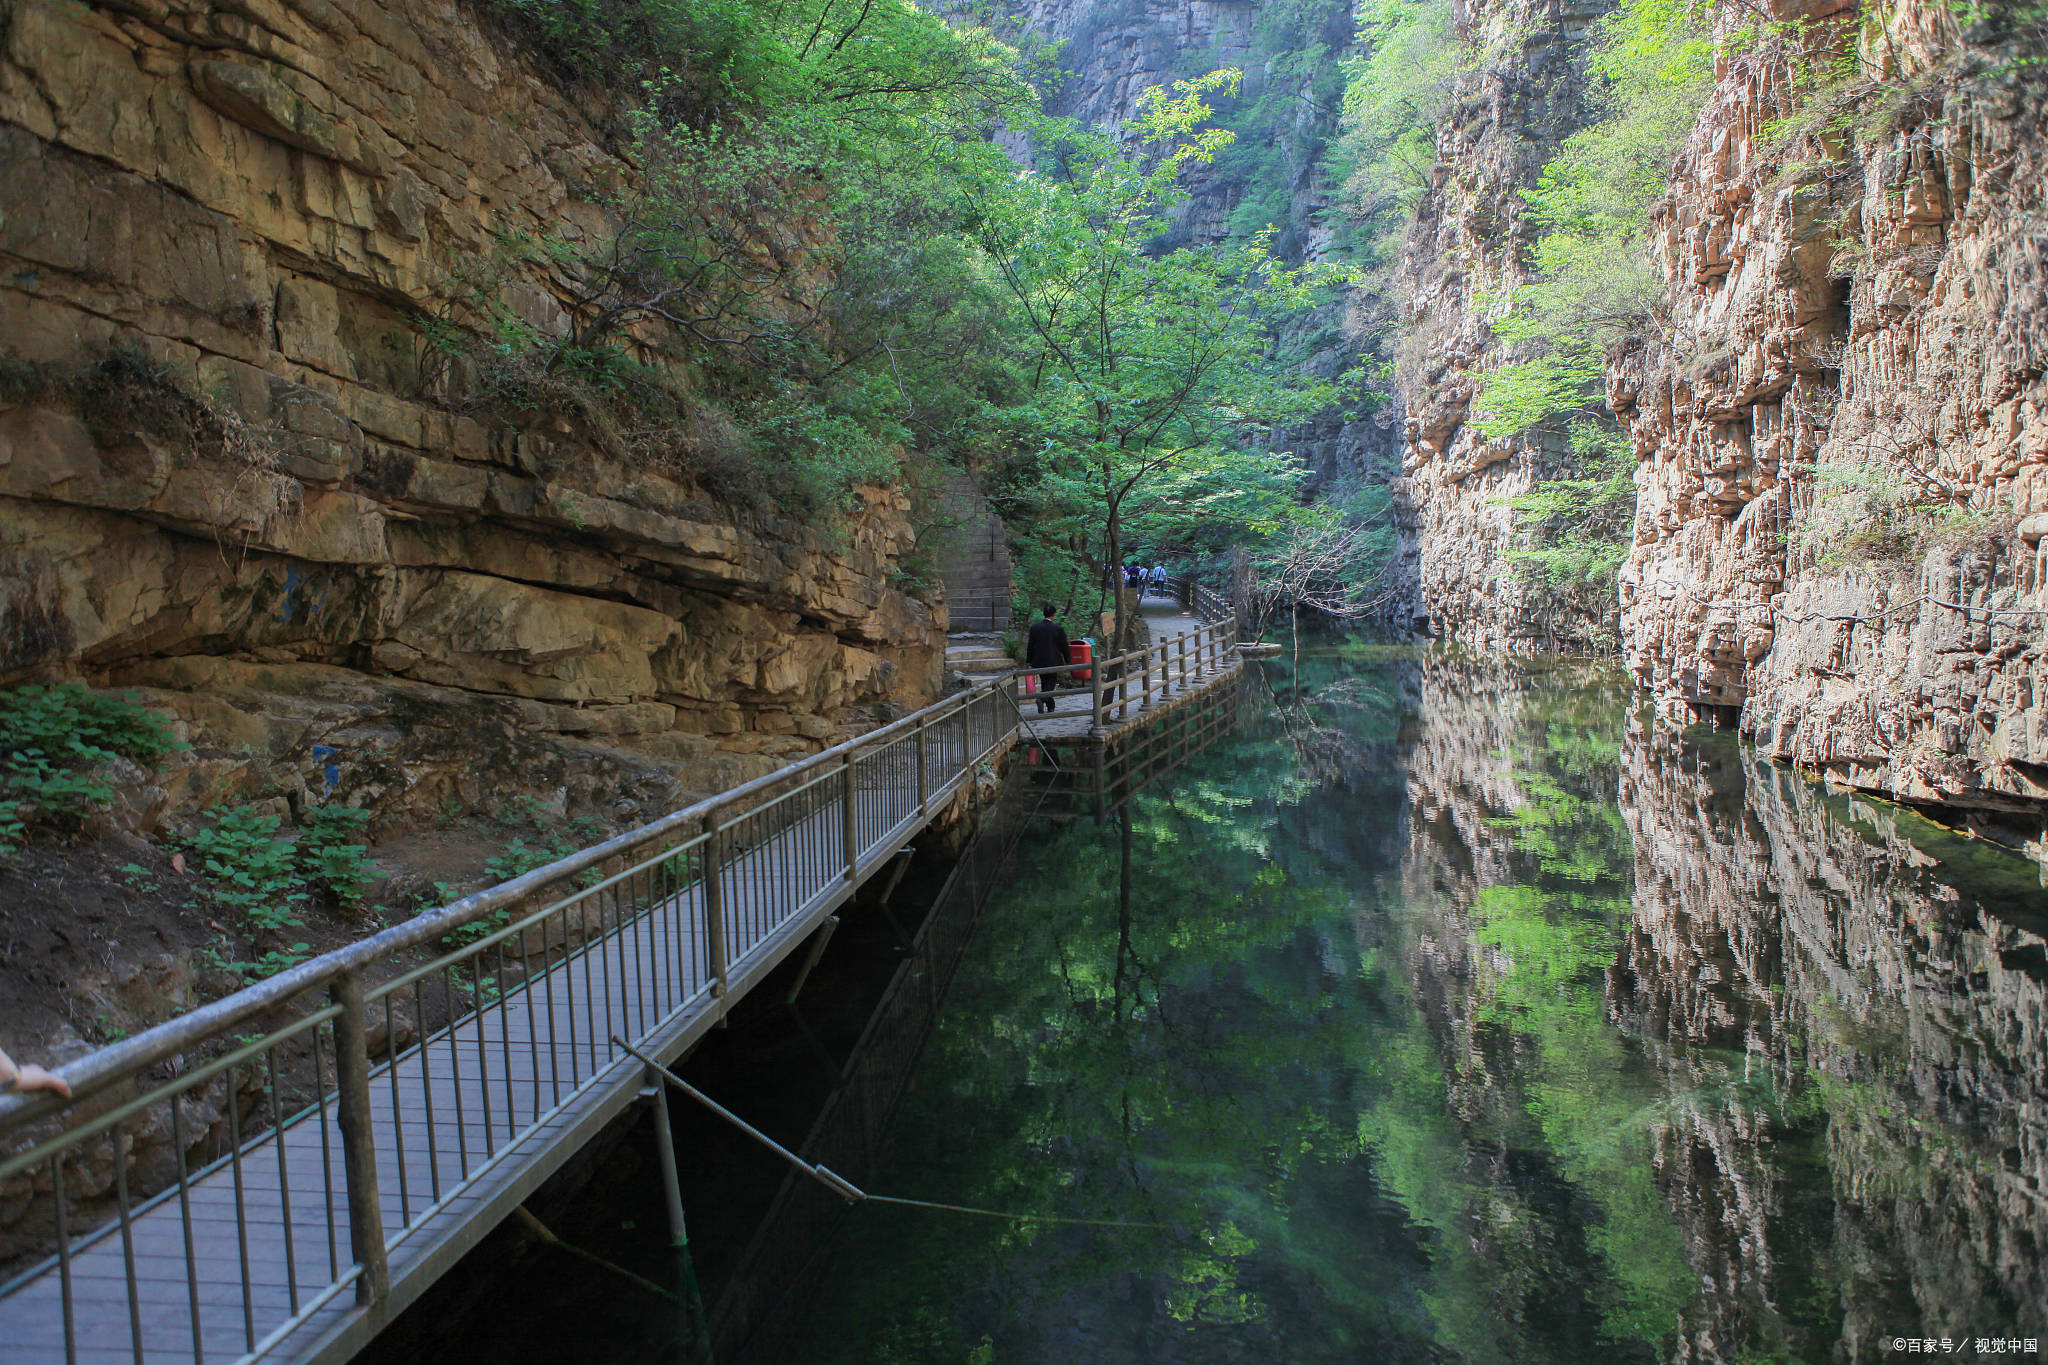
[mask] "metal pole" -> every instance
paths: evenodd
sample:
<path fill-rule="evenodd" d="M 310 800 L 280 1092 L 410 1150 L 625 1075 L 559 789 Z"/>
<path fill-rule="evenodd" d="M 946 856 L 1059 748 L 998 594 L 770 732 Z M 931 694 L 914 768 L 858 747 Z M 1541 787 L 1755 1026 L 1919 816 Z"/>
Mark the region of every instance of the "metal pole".
<path fill-rule="evenodd" d="M 672 1248 L 687 1247 L 687 1230 L 682 1202 L 669 1113 L 667 1109 L 665 1088 L 656 1070 L 644 1066 L 640 1097 L 648 1101 L 655 1132 L 657 1158 Z"/>
<path fill-rule="evenodd" d="M 347 972 L 334 981 L 330 996 L 341 1011 L 335 1022 L 338 1124 L 341 1135 L 352 1255 L 362 1269 L 356 1284 L 356 1301 L 364 1306 L 382 1301 L 389 1293 L 389 1273 L 378 1184 L 369 1088 L 369 1065 L 363 988 L 359 973 Z"/>
<path fill-rule="evenodd" d="M 707 837 L 703 846 L 703 902 L 706 919 L 707 964 L 712 978 L 712 990 L 715 997 L 723 997 L 727 989 L 727 970 L 724 925 L 720 835 L 713 816 L 707 816 L 704 822 Z"/>
<path fill-rule="evenodd" d="M 842 757 L 843 813 L 843 833 L 845 878 L 849 883 L 855 880 L 858 855 L 858 839 L 855 809 L 855 780 L 853 756 L 850 752 Z M 971 737 L 963 723 L 963 749 L 970 741 Z"/>

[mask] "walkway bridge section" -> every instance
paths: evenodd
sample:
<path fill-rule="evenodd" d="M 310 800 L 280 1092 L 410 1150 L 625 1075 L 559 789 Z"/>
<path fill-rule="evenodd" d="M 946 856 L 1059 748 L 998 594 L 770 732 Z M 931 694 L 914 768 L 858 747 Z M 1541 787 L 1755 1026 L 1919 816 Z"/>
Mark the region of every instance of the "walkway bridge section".
<path fill-rule="evenodd" d="M 0 1180 L 8 1255 L 47 1254 L 0 1287 L 0 1364 L 347 1360 L 642 1093 L 645 1076 L 619 1042 L 666 1062 L 685 1051 L 1019 739 L 1026 698 L 1016 674 L 972 687 L 870 734 L 276 976 L 62 1067 L 72 1101 L 43 1094 L 0 1096 Z M 1128 655 L 1106 697 L 1136 705 Z M 1212 648 L 1210 681 L 1236 671 Z"/>
<path fill-rule="evenodd" d="M 1112 743 L 1197 697 L 1241 667 L 1236 615 L 1226 600 L 1190 580 L 1180 577 L 1141 599 L 1152 641 L 1124 654 L 1037 672 L 1032 684 L 1040 690 L 1027 697 L 1024 736 L 1041 746 Z"/>
<path fill-rule="evenodd" d="M 804 1139 L 792 1147 L 807 1162 L 822 1164 L 867 1188 L 884 1178 L 897 1112 L 913 1082 L 927 1041 L 949 1006 L 949 993 L 986 912 L 1015 881 L 1011 855 L 1032 825 L 1078 819 L 1106 821 L 1233 730 L 1244 711 L 1245 688 L 1223 684 L 1113 744 L 1091 746 L 1048 756 L 1031 747 L 1012 763 L 1000 801 L 988 811 L 937 893 Z M 799 1358 L 803 1308 L 837 1256 L 836 1235 L 858 1208 L 834 1197 L 814 1180 L 793 1171 L 788 1174 L 711 1309 L 712 1357 L 722 1365 L 776 1365 Z"/>

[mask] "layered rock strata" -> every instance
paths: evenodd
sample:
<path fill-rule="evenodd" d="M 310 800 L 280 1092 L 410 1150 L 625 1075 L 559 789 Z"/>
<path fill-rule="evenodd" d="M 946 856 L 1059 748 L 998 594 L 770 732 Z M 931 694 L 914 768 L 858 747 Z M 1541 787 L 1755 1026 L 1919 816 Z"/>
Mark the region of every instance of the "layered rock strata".
<path fill-rule="evenodd" d="M 914 540 L 904 497 L 871 489 L 843 536 L 719 503 L 673 462 L 640 460 L 575 420 L 480 402 L 469 360 L 436 344 L 464 290 L 545 335 L 565 329 L 571 288 L 556 254 L 507 250 L 521 239 L 595 250 L 616 227 L 604 204 L 634 173 L 608 132 L 606 103 L 544 81 L 476 11 L 422 0 L 113 4 L 39 0 L 0 6 L 0 346 L 0 678 L 70 675 L 134 689 L 181 716 L 196 747 L 143 802 L 145 823 L 191 803 L 260 790 L 374 803 L 390 833 L 431 811 L 533 788 L 618 816 L 742 780 L 935 692 L 943 653 L 943 612 L 890 588 L 889 573 Z M 795 239 L 760 249 L 802 253 Z"/>
<path fill-rule="evenodd" d="M 1735 716 L 1762 750 L 1861 788 L 1977 812 L 2039 814 L 2048 795 L 2048 705 L 2043 704 L 2043 535 L 2048 532 L 2048 332 L 2048 136 L 2039 117 L 2048 89 L 2026 54 L 2039 35 L 2000 30 L 1995 19 L 1959 37 L 1947 12 L 1902 0 L 1854 35 L 1848 9 L 1791 5 L 1774 17 L 1815 22 L 1806 51 L 1767 45 L 1727 58 L 1652 225 L 1674 307 L 1670 345 L 1626 358 L 1612 374 L 1610 403 L 1633 427 L 1639 459 L 1635 542 L 1621 576 L 1622 629 L 1631 668 L 1668 712 Z M 1811 91 L 1793 69 L 1853 46 L 1864 81 Z"/>
<path fill-rule="evenodd" d="M 1405 334 L 1397 352 L 1397 378 L 1405 414 L 1404 477 L 1394 492 L 1409 511 L 1418 598 L 1437 632 L 1489 648 L 1587 648 L 1612 631 L 1607 608 L 1558 600 L 1541 576 L 1513 558 L 1523 542 L 1513 502 L 1562 470 L 1568 447 L 1556 432 L 1490 438 L 1475 426 L 1473 408 L 1488 372 L 1515 357 L 1492 333 L 1493 312 L 1533 277 L 1530 252 L 1537 231 L 1523 198 L 1560 142 L 1582 123 L 1582 37 L 1604 6 L 1584 0 L 1509 0 L 1460 10 L 1459 36 L 1472 50 L 1505 53 L 1459 71 L 1451 113 L 1437 133 L 1437 165 L 1403 245 L 1397 285 Z"/>

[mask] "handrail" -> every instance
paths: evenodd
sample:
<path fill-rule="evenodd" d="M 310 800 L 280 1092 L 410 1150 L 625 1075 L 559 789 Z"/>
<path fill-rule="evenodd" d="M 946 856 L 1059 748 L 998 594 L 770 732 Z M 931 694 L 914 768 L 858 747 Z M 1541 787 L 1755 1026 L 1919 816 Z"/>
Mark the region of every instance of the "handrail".
<path fill-rule="evenodd" d="M 1140 710 L 1151 706 L 1155 692 L 1163 701 L 1175 688 L 1174 661 L 1178 661 L 1179 682 L 1185 686 L 1224 668 L 1223 658 L 1238 648 L 1236 617 L 1227 600 L 1184 577 L 1169 580 L 1169 590 L 1186 608 L 1207 619 L 1199 627 L 1123 653 L 1078 664 L 1019 668 L 1004 676 L 1066 674 L 1090 670 L 1090 733 L 1098 737 L 1106 734 L 1107 713 L 1114 708 L 1118 721 L 1127 718 L 1134 700 L 1126 680 L 1133 663 L 1139 665 L 1139 684 L 1135 701 Z M 1159 655 L 1157 685 L 1152 681 L 1153 655 Z M 1117 693 L 1113 700 L 1105 697 L 1112 689 Z"/>
<path fill-rule="evenodd" d="M 423 946 L 644 844 L 699 823 L 712 814 L 902 732 L 964 709 L 972 697 L 1001 685 L 1013 675 L 1006 672 L 888 724 L 500 884 L 420 914 L 403 923 L 314 958 L 176 1018 L 155 1026 L 54 1069 L 72 1092 L 68 1101 L 45 1092 L 0 1095 L 0 1133 L 71 1107 L 122 1076 L 129 1075 L 302 994 L 394 954 Z"/>
<path fill-rule="evenodd" d="M 11 1331 L 0 1335 L 0 1359 L 98 1357 L 115 1329 L 141 1360 L 143 1333 L 189 1335 L 193 1356 L 264 1357 L 287 1341 L 331 1341 L 350 1290 L 359 1304 L 406 1300 L 457 1252 L 466 1220 L 544 1177 L 579 1125 L 609 1121 L 630 1098 L 613 1032 L 651 1053 L 686 1044 L 761 980 L 1023 728 L 1015 693 L 1020 675 L 1091 668 L 1094 725 L 1223 668 L 1236 623 L 1217 621 L 1093 664 L 1012 669 L 809 757 L 304 963 L 58 1068 L 73 1095 L 0 1095 L 0 1181 L 29 1199 L 9 1235 L 56 1248 L 54 1255 L 0 1288 Z M 196 1253 L 194 1209 L 211 1198 L 202 1227 L 216 1227 L 231 1185 L 236 1241 Z M 126 1310 L 73 1306 L 75 1284 L 119 1285 L 126 1274 Z M 132 1237 L 141 1226 L 158 1258 L 138 1272 Z M 220 1280 L 219 1259 L 240 1257 L 240 1285 Z M 255 1193 L 265 1211 L 246 1220 L 243 1195 Z M 1203 611 L 1207 599 L 1184 583 L 1180 595 Z"/>

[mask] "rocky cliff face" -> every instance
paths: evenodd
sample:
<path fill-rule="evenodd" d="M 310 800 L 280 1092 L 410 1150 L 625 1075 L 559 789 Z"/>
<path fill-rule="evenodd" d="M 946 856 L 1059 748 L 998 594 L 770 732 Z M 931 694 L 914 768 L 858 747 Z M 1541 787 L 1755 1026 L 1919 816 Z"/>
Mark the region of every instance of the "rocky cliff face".
<path fill-rule="evenodd" d="M 1624 638 L 1635 674 L 1671 710 L 1741 708 L 1741 726 L 1764 750 L 1860 787 L 1979 812 L 2039 811 L 2048 793 L 2048 710 L 2042 703 L 2042 540 L 2048 521 L 2048 425 L 2043 318 L 2048 316 L 2048 145 L 2037 66 L 2023 60 L 2041 36 L 1985 24 L 1961 36 L 1945 12 L 1908 2 L 1883 8 L 1855 51 L 1870 80 L 1852 88 L 1800 96 L 1778 52 L 1729 58 L 1658 212 L 1659 253 L 1676 305 L 1671 345 L 1617 367 L 1611 401 L 1632 423 L 1641 462 L 1635 545 L 1622 576 Z M 1822 52 L 1852 44 L 1847 11 L 1792 7 L 1782 18 L 1811 17 Z M 1766 136 L 1771 121 L 1805 117 L 1817 130 L 1803 137 Z M 1826 131 L 1818 116 L 1853 118 L 1862 130 L 1851 140 Z"/>
<path fill-rule="evenodd" d="M 260 792 L 374 804 L 389 834 L 430 813 L 530 789 L 618 819 L 729 785 L 935 691 L 944 614 L 889 587 L 889 571 L 913 540 L 904 498 L 872 489 L 844 536 L 716 502 L 687 472 L 596 439 L 578 422 L 511 405 L 452 404 L 428 326 L 487 271 L 498 304 L 542 331 L 562 326 L 564 282 L 543 253 L 507 257 L 503 242 L 557 231 L 569 245 L 601 243 L 611 231 L 603 195 L 632 179 L 596 101 L 543 81 L 467 6 L 407 0 L 339 7 L 317 0 L 131 5 L 24 0 L 0 6 L 0 259 L 0 678 L 71 675 L 132 689 L 181 716 L 195 745 L 132 814 L 145 825 L 189 803 Z"/>
<path fill-rule="evenodd" d="M 1404 475 L 1395 496 L 1409 507 L 1420 604 L 1438 632 L 1491 648 L 1587 648 L 1609 629 L 1608 611 L 1557 601 L 1536 573 L 1510 556 L 1520 544 L 1512 502 L 1558 471 L 1565 452 L 1557 434 L 1488 439 L 1470 421 L 1486 372 L 1511 357 L 1491 332 L 1492 308 L 1529 280 L 1534 227 L 1522 198 L 1562 140 L 1584 121 L 1580 37 L 1605 6 L 1585 0 L 1507 0 L 1467 7 L 1457 16 L 1461 39 L 1476 50 L 1495 54 L 1459 72 L 1451 114 L 1437 135 L 1438 164 L 1406 239 L 1396 283 L 1405 333 L 1398 354 L 1397 378 L 1406 413 Z"/>
<path fill-rule="evenodd" d="M 2048 712 L 2041 703 L 2043 534 L 2048 532 L 2048 436 L 2041 318 L 2048 313 L 2048 223 L 2039 22 L 1996 11 L 1964 33 L 1946 11 L 1906 0 L 1861 9 L 1824 0 L 1775 6 L 1767 16 L 1801 38 L 1729 46 L 1651 226 L 1671 313 L 1661 341 L 1610 357 L 1609 406 L 1634 435 L 1639 503 L 1616 616 L 1573 612 L 1516 570 L 1513 499 L 1555 471 L 1561 452 L 1528 437 L 1488 442 L 1470 426 L 1471 403 L 1503 351 L 1487 337 L 1485 307 L 1525 278 L 1529 234 L 1518 195 L 1579 116 L 1576 58 L 1590 7 L 1487 4 L 1462 12 L 1467 32 L 1526 35 L 1507 63 L 1468 69 L 1396 284 L 1412 328 L 1399 367 L 1408 411 L 1407 500 L 1424 607 L 1446 633 L 1497 647 L 1580 646 L 1614 630 L 1636 676 L 1667 712 L 1736 722 L 1765 751 L 1860 787 L 2032 828 L 2048 798 Z M 1725 4 L 1712 13 L 1724 35 L 1758 19 L 1753 6 Z M 1845 84 L 1817 75 L 1846 59 L 1859 73 Z"/>

